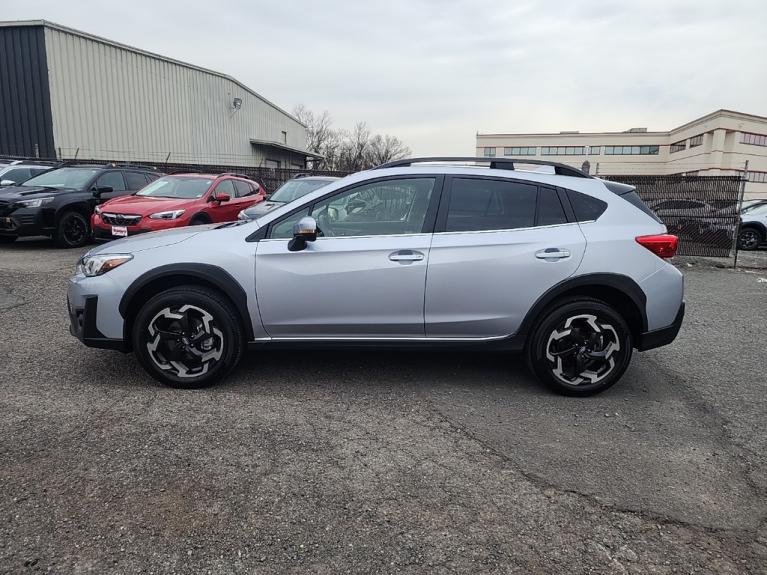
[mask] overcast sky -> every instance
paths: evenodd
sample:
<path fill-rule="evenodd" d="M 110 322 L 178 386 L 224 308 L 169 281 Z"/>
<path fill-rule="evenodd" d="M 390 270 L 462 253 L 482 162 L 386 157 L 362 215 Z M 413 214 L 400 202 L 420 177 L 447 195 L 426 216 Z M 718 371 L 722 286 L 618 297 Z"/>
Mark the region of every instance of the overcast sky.
<path fill-rule="evenodd" d="M 622 130 L 637 126 L 663 131 L 721 107 L 767 116 L 767 1 L 763 0 L 620 0 L 474 1 L 457 0 L 315 1 L 261 0 L 85 2 L 61 0 L 2 1 L 1 19 L 44 19 L 228 74 L 289 111 L 300 103 L 317 112 L 329 110 L 337 127 L 349 127 L 364 119 L 374 131 L 397 135 L 417 154 L 473 154 L 476 132 L 583 131 Z"/>

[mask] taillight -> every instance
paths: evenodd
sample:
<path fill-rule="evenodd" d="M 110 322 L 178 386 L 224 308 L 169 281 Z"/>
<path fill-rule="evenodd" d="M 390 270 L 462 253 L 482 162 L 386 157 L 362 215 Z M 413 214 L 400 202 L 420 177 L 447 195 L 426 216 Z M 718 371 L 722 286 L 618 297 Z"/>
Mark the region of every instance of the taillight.
<path fill-rule="evenodd" d="M 636 241 L 641 245 L 660 257 L 665 259 L 672 258 L 676 253 L 678 245 L 678 237 L 670 234 L 663 234 L 659 235 L 649 235 L 636 237 Z"/>

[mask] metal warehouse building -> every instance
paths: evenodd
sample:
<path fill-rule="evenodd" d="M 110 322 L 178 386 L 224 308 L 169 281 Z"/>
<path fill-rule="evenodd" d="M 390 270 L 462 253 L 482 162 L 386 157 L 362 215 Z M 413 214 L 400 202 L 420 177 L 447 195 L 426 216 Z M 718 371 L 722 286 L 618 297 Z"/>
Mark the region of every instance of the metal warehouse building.
<path fill-rule="evenodd" d="M 306 128 L 296 118 L 230 76 L 164 57 L 45 21 L 0 22 L 0 155 L 111 160 L 240 165 L 258 167 L 303 168 L 313 155 L 305 150 Z"/>

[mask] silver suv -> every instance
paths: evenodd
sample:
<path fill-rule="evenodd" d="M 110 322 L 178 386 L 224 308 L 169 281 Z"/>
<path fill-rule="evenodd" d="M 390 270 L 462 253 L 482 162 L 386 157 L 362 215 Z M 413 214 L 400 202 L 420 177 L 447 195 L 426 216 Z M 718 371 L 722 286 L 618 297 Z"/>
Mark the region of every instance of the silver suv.
<path fill-rule="evenodd" d="M 437 346 L 464 346 L 523 352 L 534 375 L 560 393 L 585 396 L 609 388 L 624 374 L 634 349 L 644 350 L 671 343 L 679 331 L 684 312 L 682 274 L 665 260 L 676 252 L 677 242 L 629 186 L 596 179 L 565 165 L 524 160 L 538 171 L 523 171 L 508 159 L 423 158 L 393 162 L 337 181 L 251 221 L 175 229 L 118 240 L 91 250 L 81 260 L 67 292 L 72 333 L 88 346 L 134 352 L 147 373 L 169 385 L 187 388 L 207 386 L 221 379 L 236 366 L 247 349 L 279 344 Z"/>

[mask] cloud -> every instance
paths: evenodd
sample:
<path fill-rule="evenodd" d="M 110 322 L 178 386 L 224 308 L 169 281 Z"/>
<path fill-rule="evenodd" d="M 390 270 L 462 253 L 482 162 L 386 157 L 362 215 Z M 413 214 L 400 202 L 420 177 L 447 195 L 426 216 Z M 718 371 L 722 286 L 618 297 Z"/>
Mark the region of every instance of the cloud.
<path fill-rule="evenodd" d="M 721 107 L 767 115 L 767 77 L 762 73 L 767 52 L 767 3 L 760 0 L 720 1 L 655 0 L 618 2 L 605 0 L 479 3 L 461 0 L 279 2 L 223 0 L 215 3 L 196 1 L 109 3 L 30 0 L 3 8 L 3 19 L 43 18 L 155 52 L 228 73 L 286 109 L 301 103 L 316 111 L 328 110 L 340 128 L 365 119 L 375 131 L 399 135 L 417 154 L 472 154 L 477 131 L 621 130 L 635 125 L 664 130 Z"/>

